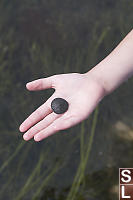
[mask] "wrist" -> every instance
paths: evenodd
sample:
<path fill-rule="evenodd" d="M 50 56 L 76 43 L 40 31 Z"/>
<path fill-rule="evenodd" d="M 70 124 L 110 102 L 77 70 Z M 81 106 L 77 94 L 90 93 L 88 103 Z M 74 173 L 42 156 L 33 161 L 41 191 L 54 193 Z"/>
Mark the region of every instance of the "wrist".
<path fill-rule="evenodd" d="M 91 78 L 98 87 L 100 88 L 102 96 L 101 94 L 102 98 L 103 97 L 107 95 L 108 93 L 108 91 L 106 89 L 103 78 L 102 77 L 98 72 L 97 65 L 96 66 L 92 68 L 92 69 L 85 73 L 84 74 L 89 80 L 90 78 L 91 76 Z"/>
<path fill-rule="evenodd" d="M 133 29 L 120 43 L 111 53 L 93 68 L 88 72 L 87 71 L 86 75 L 91 74 L 95 79 L 101 86 L 104 90 L 105 91 L 105 95 L 107 95 L 114 91 L 117 88 L 125 81 L 133 75 L 133 61 L 132 57 L 133 47 Z"/>

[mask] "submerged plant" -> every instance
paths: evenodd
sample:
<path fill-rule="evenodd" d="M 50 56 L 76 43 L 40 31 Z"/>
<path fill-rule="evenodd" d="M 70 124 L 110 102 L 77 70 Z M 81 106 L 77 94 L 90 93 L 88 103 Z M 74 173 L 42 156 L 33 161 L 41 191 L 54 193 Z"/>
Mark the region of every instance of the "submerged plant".
<path fill-rule="evenodd" d="M 86 167 L 89 157 L 92 147 L 95 131 L 98 118 L 98 107 L 97 107 L 94 113 L 94 116 L 91 129 L 88 145 L 87 143 L 86 147 L 86 151 L 84 145 L 84 139 L 83 141 L 84 136 L 84 132 L 85 132 L 83 127 L 82 126 L 81 133 L 81 150 L 80 148 L 81 154 L 81 161 L 80 163 L 76 174 L 71 188 L 70 187 L 70 191 L 66 199 L 67 200 L 75 200 L 76 198 L 77 193 L 79 189 L 80 185 L 83 180 L 84 176 L 84 174 Z"/>

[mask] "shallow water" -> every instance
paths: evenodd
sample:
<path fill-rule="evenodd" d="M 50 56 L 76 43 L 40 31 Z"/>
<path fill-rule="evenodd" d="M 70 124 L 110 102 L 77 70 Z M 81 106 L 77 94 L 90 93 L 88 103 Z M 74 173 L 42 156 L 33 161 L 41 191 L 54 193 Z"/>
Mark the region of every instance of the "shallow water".
<path fill-rule="evenodd" d="M 89 118 L 80 124 L 68 130 L 62 131 L 38 143 L 32 140 L 27 142 L 23 141 L 22 136 L 18 129 L 19 125 L 29 114 L 50 97 L 53 92 L 53 89 L 37 92 L 28 92 L 25 88 L 25 83 L 38 78 L 60 73 L 76 72 L 83 73 L 90 69 L 98 62 L 106 56 L 132 28 L 132 15 L 133 3 L 130 1 L 89 1 L 48 1 L 44 0 L 36 1 L 16 1 L 10 2 L 5 0 L 0 2 L 0 97 L 0 131 L 1 135 L 0 140 L 0 199 L 12 200 L 29 200 L 33 199 L 44 200 L 113 200 L 118 200 L 118 183 L 119 167 L 133 167 L 133 111 L 132 78 L 127 81 L 118 89 L 103 100 Z"/>

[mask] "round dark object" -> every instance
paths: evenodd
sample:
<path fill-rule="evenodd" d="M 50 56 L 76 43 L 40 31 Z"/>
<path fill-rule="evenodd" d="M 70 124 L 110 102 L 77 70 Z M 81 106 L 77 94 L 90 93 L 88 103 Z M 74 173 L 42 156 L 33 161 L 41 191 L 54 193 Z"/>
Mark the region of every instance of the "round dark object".
<path fill-rule="evenodd" d="M 61 98 L 55 98 L 51 103 L 51 107 L 53 111 L 57 114 L 61 114 L 66 112 L 68 110 L 68 106 L 69 106 L 67 101 L 65 99 Z"/>

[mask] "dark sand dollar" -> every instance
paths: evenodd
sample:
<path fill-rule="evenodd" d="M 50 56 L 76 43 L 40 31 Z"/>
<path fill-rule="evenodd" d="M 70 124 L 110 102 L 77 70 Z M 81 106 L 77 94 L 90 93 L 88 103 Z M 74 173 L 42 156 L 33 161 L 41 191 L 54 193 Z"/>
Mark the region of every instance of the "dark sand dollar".
<path fill-rule="evenodd" d="M 68 109 L 68 105 L 69 106 L 67 101 L 65 99 L 61 98 L 55 98 L 51 103 L 51 107 L 53 111 L 57 114 L 61 114 L 65 113 Z"/>

